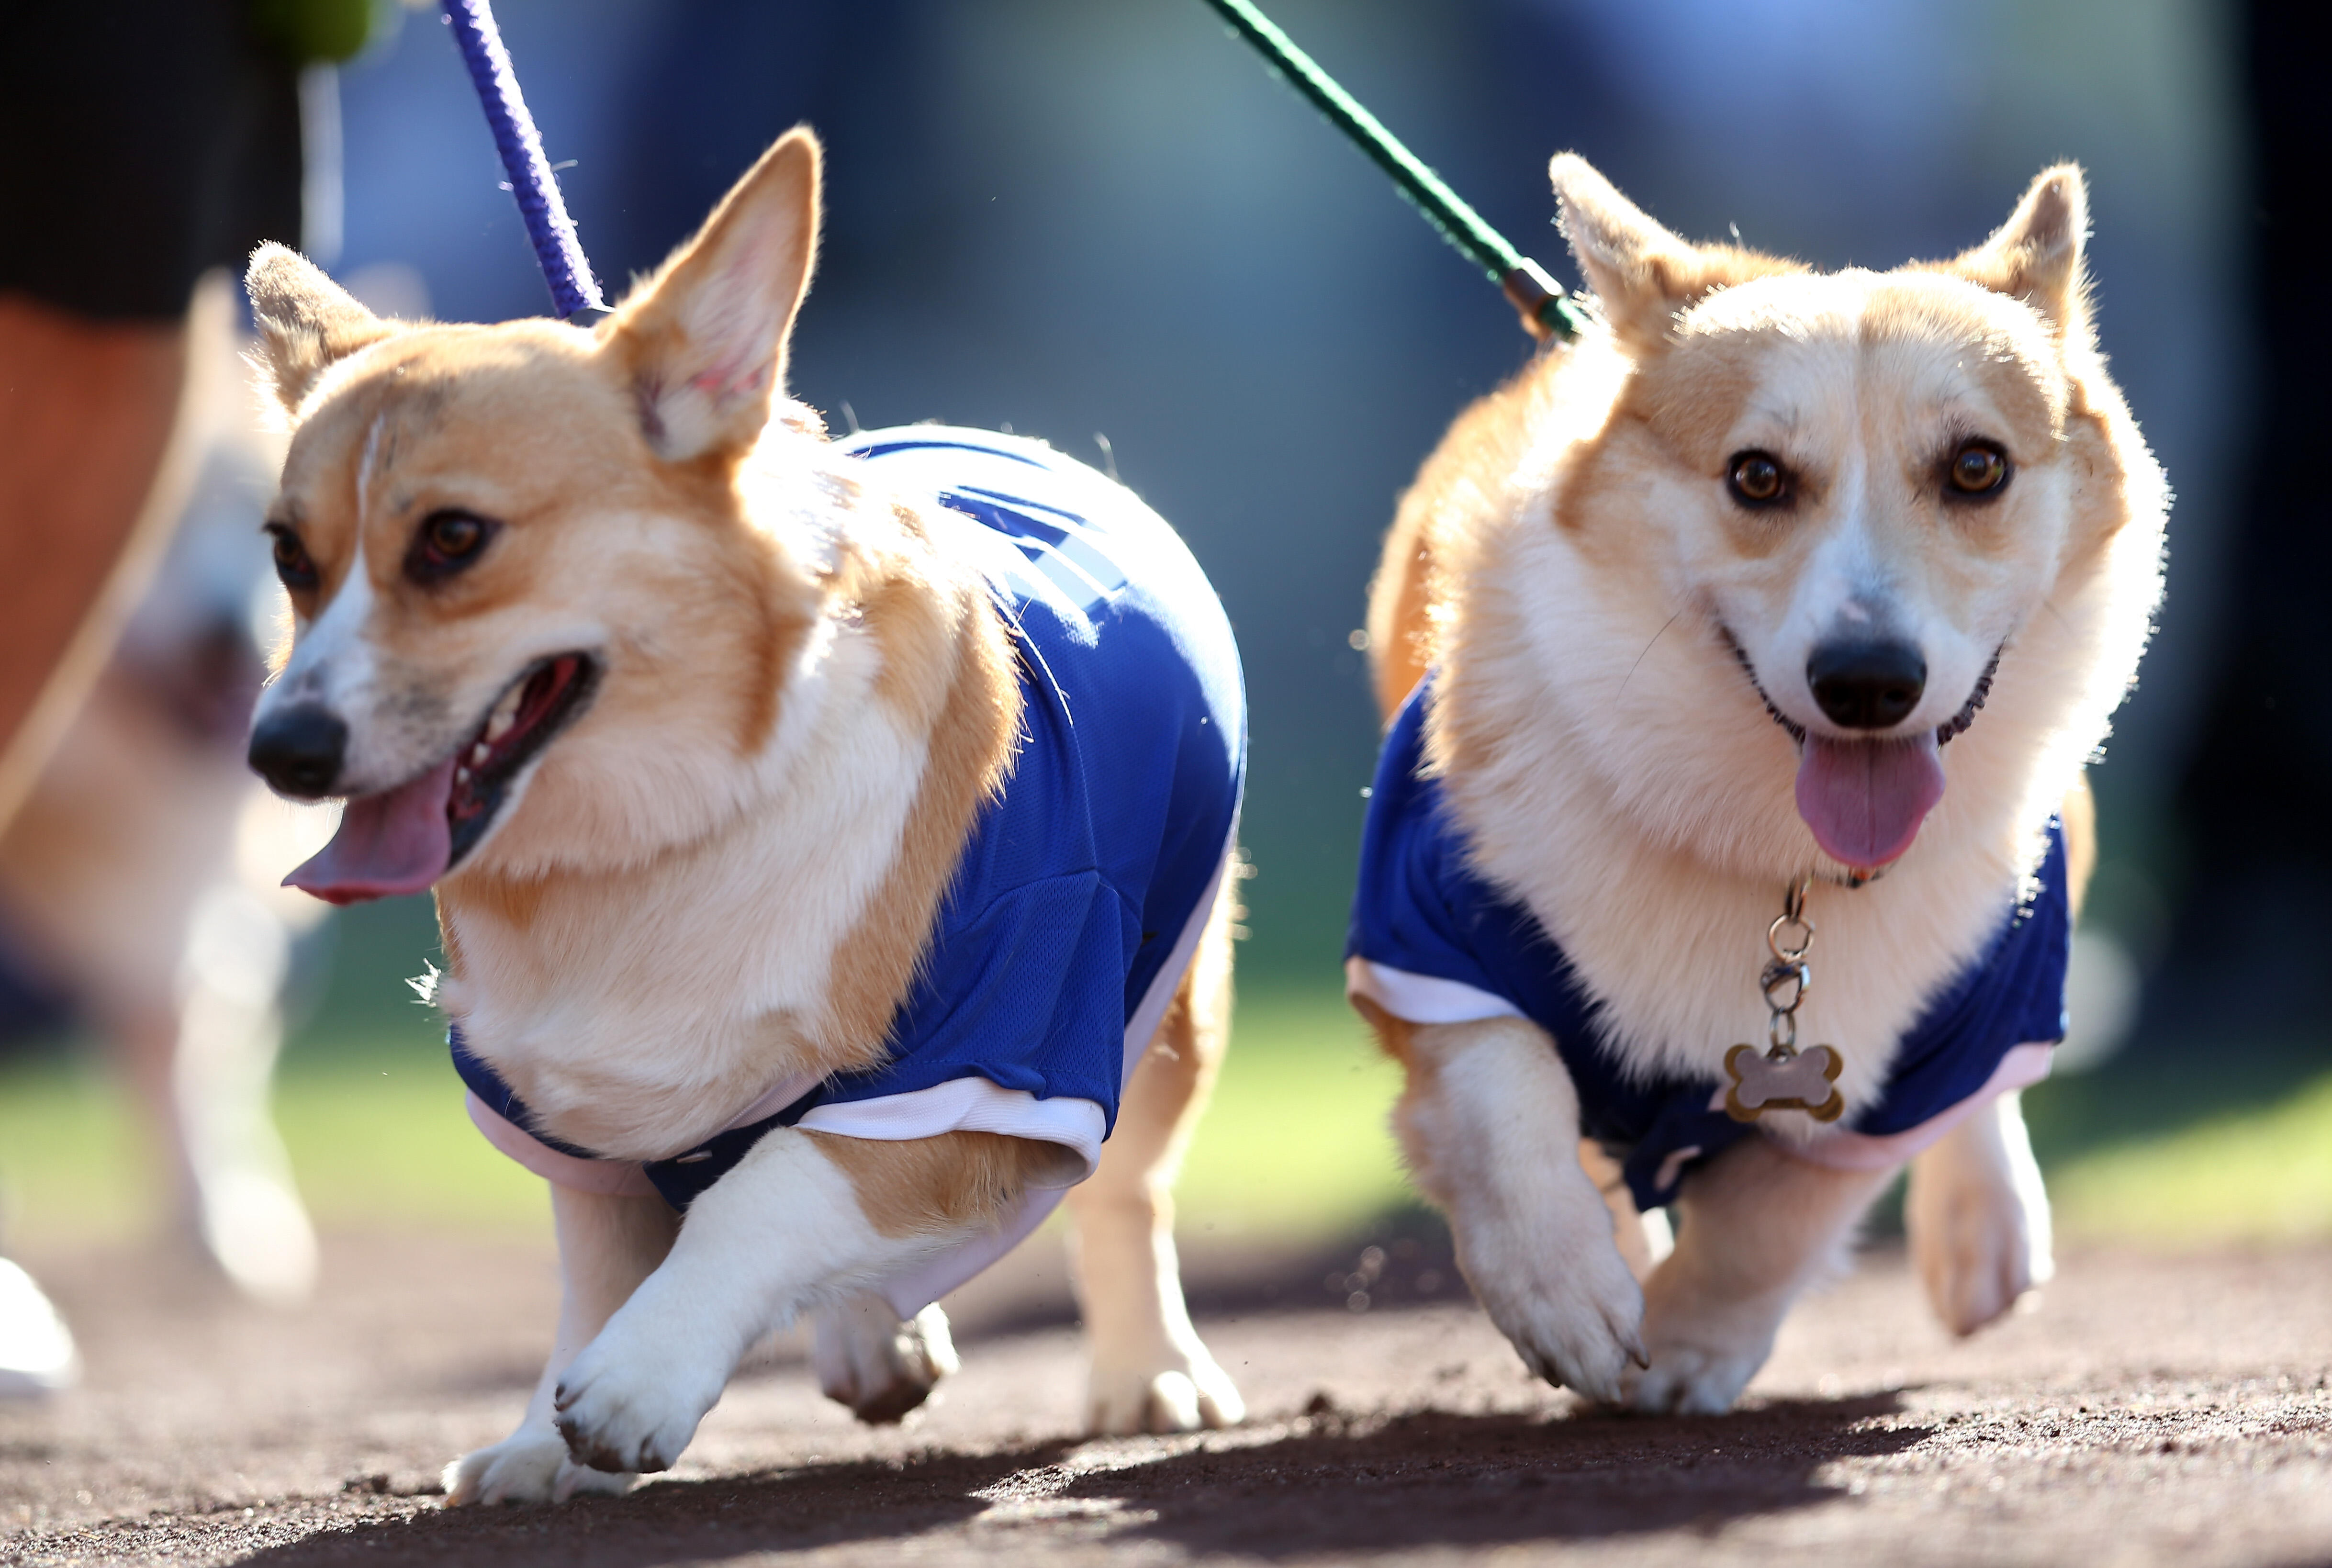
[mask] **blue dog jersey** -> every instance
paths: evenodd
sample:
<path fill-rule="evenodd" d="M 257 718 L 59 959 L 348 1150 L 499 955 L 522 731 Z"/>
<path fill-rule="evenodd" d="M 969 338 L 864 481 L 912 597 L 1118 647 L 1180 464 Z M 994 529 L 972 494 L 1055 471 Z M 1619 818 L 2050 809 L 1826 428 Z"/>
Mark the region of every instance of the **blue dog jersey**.
<path fill-rule="evenodd" d="M 1421 775 L 1423 723 L 1429 679 L 1407 701 L 1387 735 L 1371 791 L 1347 951 L 1355 988 L 1399 1016 L 1396 993 L 1410 977 L 1423 977 L 1466 1017 L 1523 1016 L 1549 1033 L 1578 1090 L 1584 1133 L 1618 1153 L 1639 1209 L 1672 1202 L 1682 1173 L 1753 1131 L 1723 1113 L 1716 1078 L 1635 1079 L 1605 1047 L 1595 1004 L 1557 946 L 1524 904 L 1490 885 L 1473 868 L 1438 780 Z M 2070 931 L 2061 824 L 2052 822 L 2035 893 L 2012 913 L 1982 955 L 1938 994 L 1899 1043 L 1882 1097 L 1855 1118 L 1847 1135 L 1873 1157 L 1831 1159 L 1839 1164 L 1893 1163 L 1916 1147 L 1921 1131 L 1986 1093 L 2029 1084 L 2046 1072 L 2045 1045 L 2061 1039 Z M 1452 1021 L 1448 1012 L 1416 1022 Z"/>
<path fill-rule="evenodd" d="M 1037 443 L 979 432 L 918 426 L 860 435 L 839 445 L 894 487 L 932 497 L 941 548 L 981 569 L 1008 623 L 1018 660 L 1024 739 L 1001 797 L 982 809 L 939 910 L 919 979 L 894 1018 L 886 1063 L 874 1070 L 780 1087 L 754 1109 L 769 1112 L 644 1171 L 655 1190 L 683 1209 L 773 1127 L 797 1125 L 878 1138 L 918 1137 L 965 1127 L 1056 1143 L 1077 1156 L 1064 1185 L 1088 1173 L 1115 1116 L 1122 1088 L 1189 961 L 1229 851 L 1245 778 L 1246 723 L 1241 673 L 1228 621 L 1203 573 L 1175 532 L 1127 490 Z M 466 1047 L 457 1028 L 450 1037 L 455 1068 L 487 1113 L 480 1126 L 512 1156 L 567 1185 L 595 1185 L 590 1152 L 542 1136 L 511 1088 Z"/>

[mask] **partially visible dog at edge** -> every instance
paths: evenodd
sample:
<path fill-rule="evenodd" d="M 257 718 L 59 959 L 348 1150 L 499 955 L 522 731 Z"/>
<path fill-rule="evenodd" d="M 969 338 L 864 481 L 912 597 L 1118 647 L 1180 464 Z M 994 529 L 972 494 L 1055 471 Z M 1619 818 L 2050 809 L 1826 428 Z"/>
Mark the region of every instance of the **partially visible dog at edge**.
<path fill-rule="evenodd" d="M 2134 677 L 2161 591 L 2166 486 L 2097 349 L 2084 266 L 2086 188 L 2077 167 L 2044 171 L 1996 234 L 1947 263 L 1827 274 L 1736 246 L 1691 244 L 1656 223 L 1573 155 L 1551 165 L 1562 224 L 1601 319 L 1462 415 L 1402 502 L 1372 591 L 1366 630 L 1388 738 L 1372 789 L 1347 965 L 1348 990 L 1407 1076 L 1395 1124 L 1419 1185 L 1446 1211 L 1472 1289 L 1533 1371 L 1592 1399 L 1651 1410 L 1725 1410 L 1764 1362 L 1792 1299 L 1837 1267 L 1863 1211 L 1907 1162 L 1909 1247 L 1936 1314 L 1961 1334 L 1995 1319 L 2051 1271 L 2049 1208 L 2018 1106 L 2061 1034 L 2069 922 L 2095 854 L 2085 770 Z"/>
<path fill-rule="evenodd" d="M 515 1432 L 448 1467 L 451 1504 L 612 1492 L 675 1462 L 746 1351 L 769 1330 L 808 1314 L 823 1389 L 868 1420 L 897 1420 L 956 1364 L 938 1297 L 1016 1242 L 1072 1187 L 1096 1430 L 1179 1430 L 1238 1420 L 1240 1398 L 1190 1328 L 1175 1267 L 1170 1181 L 1226 1045 L 1233 843 L 1247 741 L 1240 672 L 1223 611 L 1180 540 L 1123 488 L 1031 441 L 924 425 L 830 441 L 815 413 L 782 394 L 787 341 L 811 271 L 819 214 L 819 147 L 799 129 L 777 141 L 683 249 L 593 331 L 544 319 L 479 327 L 378 320 L 291 251 L 260 250 L 247 277 L 269 372 L 294 425 L 271 530 L 295 622 L 288 655 L 257 708 L 251 760 L 285 794 L 348 799 L 339 837 L 291 880 L 334 902 L 435 887 L 447 970 L 435 986 L 480 1130 L 550 1181 L 565 1288 L 554 1353 Z"/>

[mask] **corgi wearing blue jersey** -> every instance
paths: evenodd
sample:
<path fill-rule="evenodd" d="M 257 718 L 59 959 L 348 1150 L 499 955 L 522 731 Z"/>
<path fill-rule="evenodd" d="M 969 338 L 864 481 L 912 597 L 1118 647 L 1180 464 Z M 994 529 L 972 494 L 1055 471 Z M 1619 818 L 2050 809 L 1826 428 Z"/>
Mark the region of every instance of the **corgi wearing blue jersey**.
<path fill-rule="evenodd" d="M 1908 1252 L 1939 1319 L 1959 1334 L 1997 1320 L 2052 1272 L 2048 1200 L 2020 1111 L 2064 1035 L 2072 923 L 2098 840 L 2085 775 L 2134 676 L 2161 588 L 2164 480 L 2095 349 L 2081 257 L 2088 219 L 2079 169 L 2046 170 L 1989 241 L 1947 262 L 1828 274 L 1732 245 L 1696 245 L 1662 227 L 1572 154 L 1550 166 L 1566 236 L 1599 305 L 1596 319 L 1460 416 L 1401 502 L 1371 594 L 1366 636 L 1385 739 L 1368 800 L 1346 956 L 1347 992 L 1406 1076 L 1394 1123 L 1421 1191 L 1445 1212 L 1472 1292 L 1532 1372 L 1591 1399 L 1649 1412 L 1721 1412 L 1740 1398 L 1801 1293 L 1843 1265 L 1857 1219 L 1905 1168 Z"/>
<path fill-rule="evenodd" d="M 491 1141 L 547 1179 L 612 1191 L 656 1192 L 683 1212 L 772 1128 L 795 1125 L 890 1141 L 971 1128 L 1023 1137 L 1057 1150 L 1062 1179 L 1037 1187 L 990 1253 L 1027 1234 L 1065 1189 L 1092 1173 L 1115 1118 L 1123 1079 L 1151 1038 L 1219 892 L 1244 777 L 1244 712 L 1236 654 L 1219 606 L 1179 539 L 1124 489 L 1037 443 L 980 432 L 922 426 L 859 435 L 834 447 L 910 493 L 937 502 L 930 521 L 952 556 L 978 565 L 1011 629 L 1024 730 L 1003 790 L 982 808 L 940 906 L 915 984 L 892 1021 L 881 1063 L 858 1071 L 798 1076 L 774 1086 L 702 1145 L 652 1162 L 611 1161 L 530 1132 L 536 1116 L 454 1026 L 450 1045 L 475 1119 Z M 886 1297 L 909 1319 L 975 1269 L 953 1257 L 944 1271 L 885 1285 Z"/>
<path fill-rule="evenodd" d="M 448 1467 L 450 1502 L 547 1500 L 620 1488 L 676 1459 L 747 1349 L 771 1328 L 809 1315 L 821 1386 L 867 1420 L 898 1420 L 956 1364 L 938 1299 L 1010 1248 L 1066 1197 L 1080 1229 L 1076 1278 L 1094 1350 L 1086 1420 L 1098 1431 L 1180 1430 L 1238 1420 L 1239 1395 L 1191 1328 L 1176 1273 L 1167 1189 L 1226 1044 L 1231 862 L 1247 741 L 1238 657 L 1220 604 L 1175 532 L 1122 486 L 1032 441 L 929 425 L 829 440 L 815 416 L 776 394 L 817 232 L 818 149 L 798 130 L 769 151 L 694 239 L 594 332 L 549 321 L 460 328 L 379 321 L 289 252 L 262 252 L 250 280 L 268 363 L 295 425 L 273 531 L 295 641 L 255 722 L 252 760 L 285 794 L 345 798 L 339 835 L 289 880 L 334 902 L 434 888 L 448 964 L 434 986 L 472 1121 L 495 1146 L 550 1182 L 566 1286 L 555 1352 L 512 1436 Z"/>

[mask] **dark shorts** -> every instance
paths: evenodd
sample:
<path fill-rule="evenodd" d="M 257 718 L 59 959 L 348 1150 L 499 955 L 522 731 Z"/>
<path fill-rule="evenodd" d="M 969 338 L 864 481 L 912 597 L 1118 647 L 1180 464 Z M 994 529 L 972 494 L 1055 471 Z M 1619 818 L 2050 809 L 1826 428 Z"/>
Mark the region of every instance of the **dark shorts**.
<path fill-rule="evenodd" d="M 0 36 L 0 292 L 24 292 L 51 305 L 106 320 L 169 320 L 183 315 L 195 281 L 213 266 L 241 267 L 253 247 L 264 240 L 298 243 L 302 169 L 297 66 L 253 31 L 247 0 L 53 0 L 9 7 Z"/>

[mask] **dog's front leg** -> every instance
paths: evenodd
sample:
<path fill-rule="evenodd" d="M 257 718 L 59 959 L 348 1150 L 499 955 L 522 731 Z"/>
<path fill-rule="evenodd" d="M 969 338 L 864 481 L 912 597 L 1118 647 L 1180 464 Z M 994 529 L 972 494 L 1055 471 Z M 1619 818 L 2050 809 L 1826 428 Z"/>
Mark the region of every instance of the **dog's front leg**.
<path fill-rule="evenodd" d="M 889 1143 L 781 1128 L 760 1140 L 737 1166 L 695 1200 L 666 1261 L 644 1282 L 560 1379 L 554 1398 L 556 1425 L 577 1461 L 605 1471 L 656 1471 L 674 1463 L 750 1345 L 803 1310 L 849 1298 L 996 1219 L 1024 1188 L 1022 1163 L 1035 1146 L 993 1134 L 960 1133 Z"/>
<path fill-rule="evenodd" d="M 1818 1166 L 1789 1153 L 1767 1137 L 1752 1136 L 1726 1150 L 1685 1181 L 1675 1250 L 1655 1269 L 1647 1286 L 1644 1333 L 1650 1365 L 1632 1381 L 1631 1403 L 1649 1411 L 1716 1413 L 1728 1410 L 1769 1354 L 1780 1324 L 1796 1296 L 1827 1269 L 1843 1268 L 1843 1248 L 1856 1220 L 1891 1177 L 1891 1171 L 1843 1171 Z"/>
<path fill-rule="evenodd" d="M 1956 1128 L 1913 1162 L 1905 1219 L 1914 1260 L 1937 1316 L 1954 1334 L 1968 1335 L 2003 1315 L 2026 1291 L 2046 1281 L 2053 1272 L 2050 1216 L 2048 1199 L 2021 1115 L 2020 1095 L 2012 1091 L 1974 1111 Z"/>
<path fill-rule="evenodd" d="M 678 1230 L 678 1216 L 658 1196 L 609 1197 L 552 1186 L 551 1191 L 564 1285 L 555 1346 L 519 1428 L 505 1440 L 472 1453 L 448 1466 L 444 1479 L 448 1506 L 479 1502 L 542 1502 L 582 1492 L 621 1492 L 636 1478 L 628 1474 L 612 1475 L 575 1465 L 554 1422 L 553 1399 L 559 1378 L 576 1356 L 665 1257 Z"/>
<path fill-rule="evenodd" d="M 1408 1067 L 1408 1086 L 1396 1113 L 1396 1127 L 1420 1186 L 1449 1216 L 1461 1269 L 1485 1307 L 1534 1373 L 1601 1401 L 1618 1399 L 1627 1362 L 1643 1357 L 1639 1334 L 1643 1296 L 1616 1243 L 1611 1212 L 1579 1161 L 1580 1112 L 1575 1088 L 1549 1037 L 1524 1020 L 1505 1018 L 1419 1027 L 1371 1015 L 1387 1044 Z"/>

